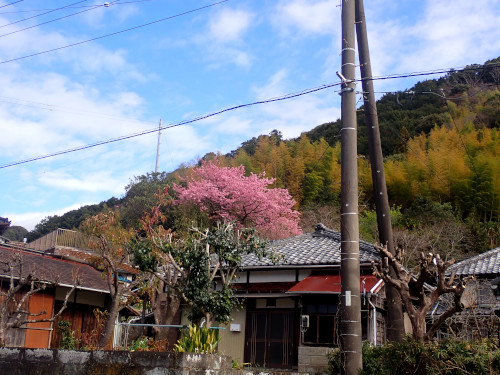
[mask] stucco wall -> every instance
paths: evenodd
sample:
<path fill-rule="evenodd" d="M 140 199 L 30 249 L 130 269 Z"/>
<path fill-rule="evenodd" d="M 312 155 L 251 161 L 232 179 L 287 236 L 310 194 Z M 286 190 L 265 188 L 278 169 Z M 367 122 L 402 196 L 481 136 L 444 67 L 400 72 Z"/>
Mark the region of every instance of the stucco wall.
<path fill-rule="evenodd" d="M 0 374 L 19 375 L 37 375 L 41 374 L 60 375 L 99 375 L 103 374 L 112 375 L 195 375 L 202 373 L 206 375 L 231 375 L 233 372 L 230 358 L 224 356 L 187 353 L 132 352 L 124 351 L 82 351 L 12 348 L 0 348 Z"/>
<path fill-rule="evenodd" d="M 245 329 L 246 327 L 246 313 L 245 308 L 241 310 L 232 312 L 232 317 L 233 319 L 230 324 L 224 326 L 225 329 L 219 332 L 221 338 L 218 347 L 218 353 L 229 356 L 240 363 L 244 362 Z M 235 325 L 239 325 L 239 331 L 231 331 L 231 324 Z"/>

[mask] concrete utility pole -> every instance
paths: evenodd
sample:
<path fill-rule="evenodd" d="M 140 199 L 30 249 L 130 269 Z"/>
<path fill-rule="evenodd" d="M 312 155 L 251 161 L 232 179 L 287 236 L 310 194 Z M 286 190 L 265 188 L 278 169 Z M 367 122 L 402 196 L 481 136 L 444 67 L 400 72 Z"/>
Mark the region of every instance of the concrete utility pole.
<path fill-rule="evenodd" d="M 371 166 L 374 193 L 376 206 L 377 220 L 380 241 L 382 245 L 386 245 L 391 254 L 395 254 L 389 204 L 384 170 L 383 157 L 380 136 L 376 104 L 374 92 L 366 23 L 363 0 L 355 0 L 356 24 L 356 30 L 363 91 L 365 119 L 368 137 L 369 155 Z M 404 333 L 404 324 L 401 298 L 398 291 L 394 287 L 386 286 L 387 306 L 388 317 L 387 336 L 388 340 L 395 341 L 401 341 Z"/>
<path fill-rule="evenodd" d="M 158 133 L 157 152 L 156 158 L 156 162 L 155 173 L 158 173 L 159 171 L 159 165 L 160 149 L 161 137 L 162 119 L 160 119 Z"/>
<path fill-rule="evenodd" d="M 360 288 L 358 193 L 357 150 L 355 72 L 355 7 L 354 0 L 342 0 L 342 61 L 341 74 L 338 74 L 342 81 L 341 92 L 341 189 L 341 313 L 340 331 L 342 375 L 357 375 L 362 368 L 362 338 Z"/>

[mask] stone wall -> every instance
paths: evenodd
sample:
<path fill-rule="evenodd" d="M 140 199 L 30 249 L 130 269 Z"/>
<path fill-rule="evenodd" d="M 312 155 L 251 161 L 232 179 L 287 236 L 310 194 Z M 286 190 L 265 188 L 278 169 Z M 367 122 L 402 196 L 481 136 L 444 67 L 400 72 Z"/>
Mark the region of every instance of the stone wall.
<path fill-rule="evenodd" d="M 333 348 L 323 347 L 299 346 L 298 351 L 298 373 L 321 374 L 326 374 L 328 366 L 328 355 L 332 350 Z"/>
<path fill-rule="evenodd" d="M 233 375 L 231 359 L 225 356 L 184 353 L 112 351 L 77 351 L 50 349 L 0 348 L 0 374 L 17 375 L 40 375 L 44 374 L 57 375 L 180 375 Z"/>

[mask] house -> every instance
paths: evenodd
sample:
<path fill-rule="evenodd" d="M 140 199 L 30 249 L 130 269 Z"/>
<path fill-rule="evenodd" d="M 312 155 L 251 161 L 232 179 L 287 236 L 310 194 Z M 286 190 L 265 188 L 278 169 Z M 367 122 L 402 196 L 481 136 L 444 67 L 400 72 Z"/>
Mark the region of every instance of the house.
<path fill-rule="evenodd" d="M 234 312 L 232 321 L 221 331 L 220 352 L 231 356 L 235 360 L 241 363 L 249 363 L 255 366 L 271 368 L 294 369 L 303 372 L 320 372 L 326 365 L 326 354 L 339 345 L 338 328 L 338 313 L 340 286 L 341 239 L 339 233 L 318 224 L 314 232 L 271 242 L 268 247 L 282 260 L 276 265 L 269 259 L 259 259 L 253 255 L 246 256 L 242 263 L 242 268 L 234 282 L 237 293 L 243 300 L 243 309 Z M 362 301 L 362 316 L 363 338 L 379 345 L 385 341 L 385 314 L 384 303 L 385 295 L 383 281 L 372 276 L 372 262 L 378 260 L 378 253 L 371 244 L 360 241 L 360 286 Z"/>
<path fill-rule="evenodd" d="M 500 247 L 488 251 L 456 263 L 449 267 L 447 271 L 448 275 L 455 274 L 455 278 L 470 278 L 461 299 L 464 309 L 447 320 L 447 326 L 443 328 L 439 334 L 440 337 L 454 336 L 465 339 L 480 338 L 500 338 Z M 437 318 L 444 309 L 447 303 L 446 299 L 442 299 L 434 308 L 428 318 L 432 320 Z"/>
<path fill-rule="evenodd" d="M 32 294 L 22 307 L 23 310 L 29 311 L 30 319 L 50 319 L 57 313 L 62 305 L 67 294 L 75 284 L 76 275 L 79 279 L 79 284 L 69 297 L 67 307 L 60 317 L 73 323 L 71 327 L 79 335 L 83 332 L 88 332 L 95 328 L 96 322 L 93 312 L 95 308 L 105 308 L 109 292 L 108 288 L 99 271 L 89 265 L 57 258 L 39 251 L 5 243 L 0 245 L 0 286 L 2 293 L 0 297 L 0 305 L 5 299 L 5 293 L 8 289 L 11 282 L 18 284 L 20 275 L 24 278 L 31 276 L 43 281 L 46 286 L 44 290 Z M 17 328 L 11 328 L 7 330 L 4 345 L 34 348 L 44 348 L 59 347 L 60 333 L 55 327 L 55 322 L 44 322 L 42 323 L 29 323 Z M 19 301 L 29 288 L 27 284 L 16 296 Z M 13 263 L 14 267 L 11 273 L 8 263 L 14 259 L 18 260 Z M 16 311 L 14 305 L 9 305 L 10 312 Z"/>
<path fill-rule="evenodd" d="M 31 315 L 46 311 L 42 318 L 51 318 L 57 313 L 62 305 L 67 293 L 75 283 L 75 275 L 79 276 L 79 283 L 75 291 L 70 295 L 66 309 L 62 312 L 60 319 L 71 322 L 71 330 L 74 331 L 78 340 L 83 339 L 81 345 L 86 346 L 85 339 L 99 326 L 94 309 L 105 310 L 110 302 L 110 289 L 100 270 L 92 266 L 93 253 L 86 248 L 87 240 L 80 232 L 62 229 L 58 229 L 28 244 L 8 241 L 0 245 L 0 271 L 1 287 L 5 290 L 11 278 L 4 263 L 10 260 L 15 253 L 22 257 L 23 275 L 32 272 L 46 281 L 48 286 L 43 292 L 39 292 L 32 295 L 26 305 Z M 62 335 L 53 322 L 45 323 L 30 323 L 21 328 L 9 329 L 5 345 L 43 348 L 58 348 Z M 139 271 L 127 263 L 122 263 L 119 268 L 119 276 L 122 283 L 130 282 Z M 132 309 L 124 309 L 118 320 L 123 316 L 135 315 Z"/>

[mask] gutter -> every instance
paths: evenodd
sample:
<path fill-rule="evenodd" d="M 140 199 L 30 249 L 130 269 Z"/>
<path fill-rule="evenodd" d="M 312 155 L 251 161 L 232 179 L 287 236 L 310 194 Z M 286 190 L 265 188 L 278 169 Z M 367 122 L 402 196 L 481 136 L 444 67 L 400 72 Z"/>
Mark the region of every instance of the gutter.
<path fill-rule="evenodd" d="M 301 265 L 287 264 L 282 265 L 278 264 L 277 265 L 253 266 L 243 266 L 240 271 L 257 270 L 267 271 L 270 269 L 275 270 L 277 269 L 284 270 L 291 269 L 289 270 L 300 269 L 309 269 L 313 268 L 316 269 L 321 268 L 336 269 L 340 269 L 340 264 L 331 265 L 333 264 L 324 263 L 326 264 Z M 368 263 L 361 263 L 359 267 L 365 267 L 372 266 L 372 262 Z"/>
<path fill-rule="evenodd" d="M 373 332 L 373 341 L 372 343 L 375 347 L 377 344 L 377 338 L 376 321 L 377 323 L 376 316 L 376 307 L 372 302 L 371 300 L 372 292 L 368 292 L 367 295 L 367 300 L 370 305 L 373 309 L 372 322 L 373 328 L 372 326 Z"/>

